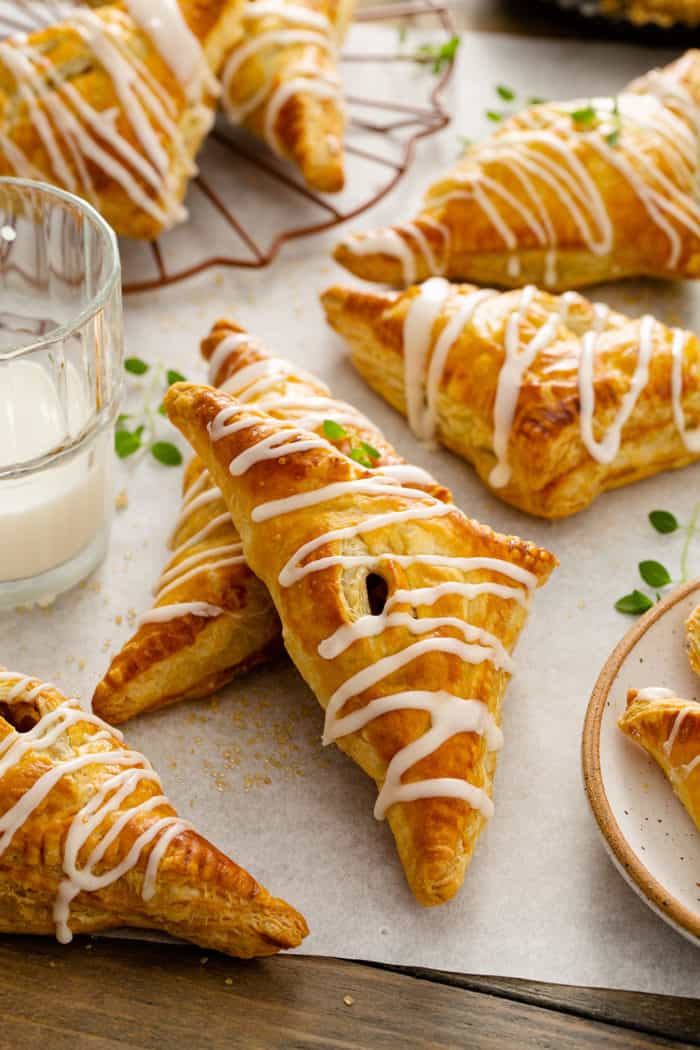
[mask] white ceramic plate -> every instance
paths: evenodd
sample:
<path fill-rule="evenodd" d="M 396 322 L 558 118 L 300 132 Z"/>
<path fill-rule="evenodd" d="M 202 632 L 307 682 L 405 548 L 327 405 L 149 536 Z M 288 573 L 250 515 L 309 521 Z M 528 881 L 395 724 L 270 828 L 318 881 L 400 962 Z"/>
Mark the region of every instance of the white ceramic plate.
<path fill-rule="evenodd" d="M 700 699 L 700 678 L 691 671 L 684 649 L 684 622 L 700 601 L 700 578 L 682 587 L 654 608 L 628 632 L 604 666 L 589 703 L 583 732 L 582 751 L 584 780 L 589 801 L 613 862 L 630 885 L 661 917 L 700 948 L 700 835 L 657 764 L 617 729 L 617 720 L 625 709 L 627 689 L 662 685 L 689 699 Z"/>

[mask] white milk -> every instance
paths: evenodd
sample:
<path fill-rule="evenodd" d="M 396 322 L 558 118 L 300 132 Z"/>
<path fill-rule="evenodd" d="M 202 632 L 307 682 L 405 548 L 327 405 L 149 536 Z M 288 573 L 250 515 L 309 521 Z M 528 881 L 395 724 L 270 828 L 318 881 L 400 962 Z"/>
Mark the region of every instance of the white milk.
<path fill-rule="evenodd" d="M 90 548 L 101 547 L 109 525 L 111 505 L 111 433 L 109 429 L 96 436 L 87 448 L 57 465 L 35 470 L 18 478 L 0 478 L 0 583 L 35 577 L 68 563 Z M 29 461 L 52 452 L 80 434 L 90 419 L 91 407 L 85 382 L 73 364 L 68 362 L 65 370 L 66 386 L 65 397 L 61 399 L 52 377 L 39 363 L 28 360 L 0 363 L 0 469 Z M 37 600 L 50 597 L 50 593 L 36 596 Z"/>

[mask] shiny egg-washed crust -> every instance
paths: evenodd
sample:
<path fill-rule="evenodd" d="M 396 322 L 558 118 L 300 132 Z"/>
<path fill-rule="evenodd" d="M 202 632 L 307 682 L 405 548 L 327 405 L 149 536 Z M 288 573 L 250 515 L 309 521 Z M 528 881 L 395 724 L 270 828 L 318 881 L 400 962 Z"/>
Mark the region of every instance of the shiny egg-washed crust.
<path fill-rule="evenodd" d="M 155 895 L 147 902 L 142 897 L 143 882 L 151 846 L 146 846 L 135 866 L 110 886 L 94 892 L 81 892 L 71 903 L 69 924 L 72 933 L 88 933 L 125 926 L 163 931 L 205 947 L 245 958 L 269 955 L 298 945 L 308 931 L 304 918 L 282 900 L 273 898 L 252 877 L 194 830 L 184 828 L 168 845 L 159 867 Z M 52 910 L 63 875 L 62 860 L 67 833 L 76 815 L 108 779 L 123 769 L 124 765 L 88 764 L 63 776 L 12 838 L 0 859 L 0 929 L 3 933 L 50 934 L 56 929 Z M 116 735 L 97 740 L 98 726 L 79 721 L 65 730 L 51 746 L 29 751 L 0 780 L 0 812 L 5 813 L 48 771 L 79 755 L 123 750 L 125 746 Z M 12 682 L 0 682 L 0 741 L 6 746 L 11 735 L 27 731 L 49 712 L 68 702 L 58 690 L 48 686 L 34 701 L 8 700 Z M 159 819 L 177 815 L 168 802 L 137 812 L 110 845 L 97 872 L 108 871 L 120 864 L 138 837 Z M 79 857 L 86 856 L 121 814 L 162 792 L 158 782 L 141 779 L 119 808 L 113 811 L 91 835 Z"/>
<path fill-rule="evenodd" d="M 343 140 L 346 120 L 340 95 L 327 98 L 299 89 L 282 106 L 276 119 L 274 131 L 284 156 L 298 167 L 307 185 L 322 192 L 339 192 L 345 184 Z M 242 126 L 261 139 L 266 140 L 265 125 L 269 102 L 273 91 L 303 74 L 304 79 L 337 81 L 337 54 L 312 43 L 290 42 L 263 47 L 245 60 L 224 90 L 224 106 L 240 107 L 253 98 L 266 84 L 271 86 L 260 103 L 241 120 Z M 294 7 L 305 7 L 328 18 L 337 44 L 342 41 L 352 14 L 355 0 L 295 0 Z M 272 13 L 264 18 L 246 19 L 245 6 L 241 15 L 240 35 L 231 54 L 264 33 L 286 29 L 287 24 L 282 16 Z"/>
<path fill-rule="evenodd" d="M 206 697 L 237 676 L 282 651 L 280 622 L 265 586 L 244 563 L 222 566 L 186 579 L 156 602 L 155 608 L 173 603 L 202 602 L 224 609 L 225 614 L 206 618 L 191 614 L 158 623 L 143 623 L 117 654 L 94 692 L 93 707 L 98 715 L 117 725 L 143 712 L 154 710 L 180 700 Z M 351 445 L 363 441 L 380 452 L 376 466 L 405 463 L 370 420 L 340 401 L 334 401 L 327 413 L 343 418 L 347 436 L 333 441 L 342 452 L 349 452 Z M 289 366 L 268 389 L 265 394 L 292 399 L 311 396 L 331 398 L 327 386 L 302 370 Z M 174 550 L 228 511 L 221 495 L 188 515 L 174 531 L 170 546 Z M 202 540 L 171 558 L 164 569 L 169 571 L 185 560 L 241 541 L 229 516 Z M 272 357 L 253 337 L 235 347 L 218 369 L 216 381 L 219 386 L 242 369 Z M 232 321 L 219 320 L 201 344 L 201 353 L 207 362 L 225 338 L 245 332 Z M 183 494 L 192 488 L 206 468 L 197 456 L 187 466 L 183 481 Z M 451 495 L 442 485 L 427 486 L 434 497 L 447 501 Z M 285 408 L 270 408 L 274 416 L 285 419 Z M 202 491 L 216 488 L 209 477 Z"/>
<path fill-rule="evenodd" d="M 693 670 L 700 676 L 700 606 L 698 606 L 691 615 L 686 624 L 686 647 L 690 664 Z"/>
<path fill-rule="evenodd" d="M 637 690 L 629 690 L 627 697 L 627 708 L 617 723 L 624 734 L 640 745 L 660 766 L 676 794 L 700 831 L 700 763 L 687 773 L 687 767 L 700 757 L 700 703 L 676 697 L 656 700 L 640 698 Z M 681 719 L 669 754 L 664 746 L 671 736 L 676 720 L 680 715 Z"/>
<path fill-rule="evenodd" d="M 625 428 L 617 457 L 608 465 L 594 461 L 581 438 L 578 368 L 582 335 L 597 324 L 592 303 L 578 295 L 568 303 L 566 323 L 560 323 L 555 338 L 535 358 L 523 379 L 509 443 L 510 482 L 493 490 L 499 498 L 533 515 L 560 519 L 584 509 L 601 493 L 669 469 L 681 468 L 700 458 L 685 447 L 675 424 L 671 397 L 672 331 L 659 322 L 655 324 L 649 380 Z M 517 306 L 521 292 L 508 291 L 482 301 L 449 350 L 439 388 L 437 434 L 440 443 L 471 463 L 486 485 L 496 460 L 493 448 L 493 414 L 497 384 L 505 356 L 504 343 L 508 318 Z M 416 286 L 396 295 L 336 286 L 323 293 L 322 302 L 330 325 L 348 341 L 352 362 L 369 385 L 396 409 L 406 414 L 403 335 L 406 312 L 419 291 Z M 594 381 L 596 405 L 594 435 L 599 440 L 617 414 L 638 360 L 640 322 L 610 311 L 596 345 Z M 688 430 L 700 426 L 700 389 L 695 378 L 700 368 L 700 342 L 692 335 L 684 353 L 683 400 Z M 539 290 L 523 315 L 519 337 L 524 346 L 562 306 L 557 297 Z M 454 285 L 434 327 L 427 369 L 435 342 L 464 295 L 475 288 Z"/>
<path fill-rule="evenodd" d="M 655 25 L 665 29 L 680 23 L 693 27 L 700 23 L 700 2 L 696 0 L 601 0 L 600 13 L 617 18 L 622 17 L 637 25 Z"/>
<path fill-rule="evenodd" d="M 328 530 L 364 522 L 371 514 L 408 508 L 412 502 L 397 489 L 395 494 L 369 496 L 357 492 L 260 522 L 253 522 L 252 511 L 260 503 L 292 496 L 329 484 L 366 478 L 367 471 L 329 446 L 260 462 L 234 478 L 227 468 L 234 457 L 263 439 L 280 432 L 280 424 L 264 413 L 251 408 L 248 414 L 254 425 L 213 443 L 207 429 L 221 410 L 234 402 L 229 396 L 210 388 L 178 383 L 166 395 L 166 411 L 205 462 L 223 492 L 241 536 L 249 565 L 267 584 L 282 621 L 285 644 L 295 664 L 324 708 L 337 687 L 353 674 L 410 644 L 414 637 L 405 627 L 395 627 L 375 638 L 361 638 L 332 660 L 322 659 L 317 646 L 336 629 L 370 612 L 366 568 L 329 566 L 284 588 L 277 579 L 284 564 L 308 541 Z M 459 798 L 430 798 L 390 805 L 387 815 L 409 885 L 421 905 L 439 904 L 453 897 L 459 888 L 485 820 L 481 814 Z M 363 552 L 372 555 L 428 553 L 499 558 L 533 572 L 539 585 L 545 581 L 557 561 L 551 554 L 517 538 L 500 535 L 456 512 L 428 519 L 390 525 L 325 545 L 318 556 Z M 378 696 L 403 690 L 444 689 L 460 696 L 483 699 L 497 723 L 508 675 L 490 663 L 470 665 L 447 653 L 429 652 L 407 664 L 376 686 L 347 701 L 343 714 L 362 707 Z M 374 719 L 365 728 L 338 739 L 338 745 L 381 787 L 390 760 L 404 747 L 425 733 L 431 718 L 426 711 L 398 710 Z M 404 782 L 437 777 L 462 777 L 491 794 L 496 757 L 479 734 L 463 733 L 452 737 L 403 776 Z M 449 594 L 440 600 L 441 615 L 461 618 L 498 636 L 507 650 L 512 650 L 527 615 L 523 605 L 484 593 L 471 598 Z M 468 575 L 450 567 L 420 563 L 402 566 L 390 557 L 380 563 L 389 596 L 398 588 L 431 586 L 446 580 L 463 580 Z M 489 569 L 469 572 L 468 579 L 474 583 L 500 578 Z"/>
<path fill-rule="evenodd" d="M 682 171 L 666 144 L 660 149 L 658 135 L 651 142 L 643 125 L 631 119 L 615 118 L 624 138 L 624 159 L 636 178 L 643 179 L 647 162 L 656 164 L 667 181 L 663 194 L 668 196 L 669 209 L 662 217 L 681 239 L 678 260 L 669 264 L 669 238 L 660 225 L 654 222 L 641 199 L 623 173 L 597 151 L 587 138 L 592 125 L 572 126 L 567 140 L 583 173 L 598 189 L 613 228 L 612 250 L 592 251 L 583 237 L 565 193 L 586 190 L 583 176 L 576 179 L 568 168 L 559 177 L 563 195 L 526 165 L 523 173 L 536 188 L 539 205 L 527 194 L 524 181 L 516 178 L 512 170 L 489 155 L 490 147 L 514 132 L 551 128 L 571 106 L 546 102 L 505 120 L 484 142 L 471 145 L 453 169 L 429 187 L 422 208 L 410 224 L 393 225 L 385 230 L 347 235 L 335 248 L 334 258 L 354 274 L 366 280 L 401 287 L 439 273 L 453 280 L 510 288 L 534 284 L 561 291 L 609 280 L 635 276 L 694 278 L 700 277 L 700 238 L 672 214 L 679 196 L 688 192 L 688 184 L 681 185 Z M 399 258 L 379 251 L 361 252 L 363 242 L 387 231 L 401 238 L 413 258 L 415 274 L 407 281 Z M 692 51 L 661 73 L 667 77 L 683 63 L 682 85 L 700 106 L 700 51 Z M 464 188 L 463 178 L 479 178 L 489 190 L 502 218 L 493 222 L 491 205 L 482 207 L 474 192 L 440 203 L 441 197 Z M 538 218 L 545 212 L 556 239 L 542 244 L 522 213 L 523 205 Z M 630 83 L 625 91 L 653 95 L 653 84 L 647 89 L 647 77 Z M 556 149 L 539 149 L 548 165 L 560 159 Z M 509 248 L 500 229 L 504 223 L 512 233 L 513 245 Z M 429 254 L 420 248 L 414 230 L 428 243 Z M 585 99 L 573 104 L 585 110 L 593 105 Z M 697 140 L 698 130 L 687 121 L 687 128 Z M 595 217 L 584 208 L 585 220 L 592 224 Z M 519 147 L 517 141 L 510 152 L 517 158 Z"/>
<path fill-rule="evenodd" d="M 137 26 L 122 3 L 96 7 L 93 14 L 116 31 L 125 50 L 134 55 L 175 107 L 175 121 L 185 147 L 186 158 L 181 157 L 164 130 L 150 121 L 170 164 L 170 178 L 180 201 L 184 198 L 191 172 L 183 161 L 193 159 L 211 126 L 216 100 L 211 95 L 195 105 L 187 100 L 179 82 L 147 34 Z M 139 155 L 143 150 L 111 77 L 93 53 L 88 42 L 67 23 L 57 23 L 27 36 L 26 45 L 47 61 L 57 82 L 68 84 L 98 112 L 115 111 L 115 128 Z M 27 161 L 51 184 L 64 187 L 29 107 L 17 89 L 16 77 L 0 62 L 0 135 L 23 153 Z M 140 239 L 155 239 L 166 227 L 147 211 L 100 165 L 84 154 L 83 160 L 94 189 L 91 201 L 119 235 Z M 181 0 L 180 6 L 186 22 L 202 44 L 212 70 L 217 70 L 236 26 L 238 0 Z M 81 187 L 83 181 L 75 157 L 57 132 L 65 163 Z M 0 175 L 19 175 L 9 150 L 3 147 L 0 137 Z M 156 191 L 128 164 L 129 173 L 142 191 L 159 204 Z M 99 137 L 99 145 L 106 153 L 115 156 L 108 138 Z M 50 112 L 43 104 L 45 118 L 52 124 Z M 76 111 L 73 103 L 68 100 L 69 109 Z M 60 94 L 56 88 L 48 94 Z M 45 83 L 50 83 L 48 70 Z"/>

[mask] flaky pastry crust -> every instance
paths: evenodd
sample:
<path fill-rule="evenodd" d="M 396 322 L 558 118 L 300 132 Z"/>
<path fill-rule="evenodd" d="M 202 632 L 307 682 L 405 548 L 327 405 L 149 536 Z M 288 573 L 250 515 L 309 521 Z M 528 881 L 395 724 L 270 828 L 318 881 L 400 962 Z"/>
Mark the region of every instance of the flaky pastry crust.
<path fill-rule="evenodd" d="M 57 934 L 64 943 L 73 935 L 126 926 L 162 931 L 241 958 L 267 955 L 298 945 L 308 931 L 304 918 L 283 901 L 274 898 L 245 871 L 207 841 L 186 822 L 179 819 L 145 757 L 125 745 L 121 735 L 48 684 L 0 668 L 0 931 L 8 933 Z"/>
<path fill-rule="evenodd" d="M 660 766 L 687 812 L 700 831 L 700 703 L 672 696 L 660 698 L 645 697 L 644 691 L 630 690 L 627 697 L 627 708 L 618 723 L 621 730 L 642 747 Z"/>
<path fill-rule="evenodd" d="M 222 496 L 197 456 L 186 467 L 183 482 L 183 508 L 170 540 L 172 554 L 156 587 L 155 618 L 145 620 L 117 654 L 93 695 L 93 710 L 112 724 L 120 724 L 142 712 L 154 710 L 179 700 L 206 697 L 228 681 L 282 651 L 280 622 L 266 588 L 246 564 L 238 535 Z M 362 442 L 379 453 L 374 462 L 378 468 L 405 463 L 372 422 L 352 407 L 332 397 L 327 385 L 290 363 L 273 357 L 260 343 L 232 321 L 219 320 L 202 343 L 201 352 L 207 363 L 213 360 L 212 379 L 219 386 L 234 384 L 239 397 L 249 403 L 263 403 L 269 413 L 282 420 L 294 420 L 304 415 L 306 425 L 321 434 L 325 417 L 341 422 L 343 434 L 331 439 L 336 447 L 348 453 Z M 440 499 L 449 499 L 448 491 L 432 482 L 426 488 Z"/>
<path fill-rule="evenodd" d="M 345 237 L 334 250 L 337 261 L 363 279 L 404 287 L 433 275 L 504 287 L 534 284 L 560 291 L 608 280 L 641 275 L 692 279 L 700 275 L 700 196 L 698 192 L 698 129 L 700 125 L 700 51 L 689 51 L 677 62 L 631 83 L 618 96 L 539 104 L 501 123 L 486 141 L 469 146 L 455 168 L 430 186 L 415 220 L 380 230 Z"/>
<path fill-rule="evenodd" d="M 686 647 L 690 664 L 693 670 L 700 676 L 700 606 L 698 606 L 691 615 L 686 624 Z"/>
<path fill-rule="evenodd" d="M 473 464 L 480 478 L 503 500 L 539 517 L 562 518 L 586 508 L 600 493 L 666 470 L 683 467 L 700 458 L 700 344 L 693 334 L 669 328 L 650 317 L 633 320 L 573 293 L 559 297 L 532 288 L 501 293 L 480 291 L 472 286 L 450 286 L 439 279 L 401 293 L 368 292 L 336 285 L 321 296 L 329 324 L 347 340 L 352 362 L 371 387 L 410 420 L 421 437 L 434 438 Z M 415 336 L 415 326 L 426 320 L 422 335 Z M 418 405 L 411 419 L 410 402 Z"/>
<path fill-rule="evenodd" d="M 166 411 L 203 459 L 226 499 L 251 568 L 267 584 L 283 625 L 285 646 L 326 712 L 326 741 L 335 740 L 380 787 L 376 816 L 387 815 L 410 888 L 423 905 L 443 903 L 457 892 L 490 809 L 502 696 L 509 676 L 510 654 L 525 620 L 528 593 L 546 580 L 556 562 L 551 554 L 517 538 L 498 535 L 423 491 L 390 484 L 306 431 L 291 428 L 210 388 L 178 383 L 166 394 Z"/>
<path fill-rule="evenodd" d="M 600 7 L 601 12 L 609 16 L 625 18 L 636 25 L 655 25 L 665 29 L 680 23 L 690 26 L 694 26 L 700 23 L 700 3 L 696 0 L 601 0 Z"/>

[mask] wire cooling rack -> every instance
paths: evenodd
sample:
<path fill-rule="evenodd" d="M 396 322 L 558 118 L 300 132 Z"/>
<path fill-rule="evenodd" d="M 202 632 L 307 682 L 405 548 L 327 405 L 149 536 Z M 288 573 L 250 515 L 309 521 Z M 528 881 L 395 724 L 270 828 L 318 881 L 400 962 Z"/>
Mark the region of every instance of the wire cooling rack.
<path fill-rule="evenodd" d="M 362 214 L 393 190 L 411 167 L 417 143 L 443 129 L 451 120 L 442 100 L 453 70 L 451 61 L 445 61 L 437 72 L 415 62 L 415 49 L 401 42 L 400 27 L 419 24 L 437 48 L 451 39 L 456 30 L 447 6 L 440 0 L 411 0 L 360 10 L 340 58 L 348 117 L 346 137 L 346 187 L 340 194 L 326 195 L 310 190 L 292 168 L 265 147 L 220 117 L 199 158 L 200 173 L 191 182 L 187 200 L 189 220 L 152 243 L 121 242 L 125 293 L 144 291 L 170 285 L 215 267 L 263 268 L 269 265 L 288 242 L 317 235 Z M 65 16 L 71 5 L 63 0 L 26 0 L 22 3 L 0 0 L 0 36 L 28 30 Z M 377 49 L 377 39 L 369 27 L 379 22 L 394 26 L 397 36 L 387 33 L 382 52 Z"/>

